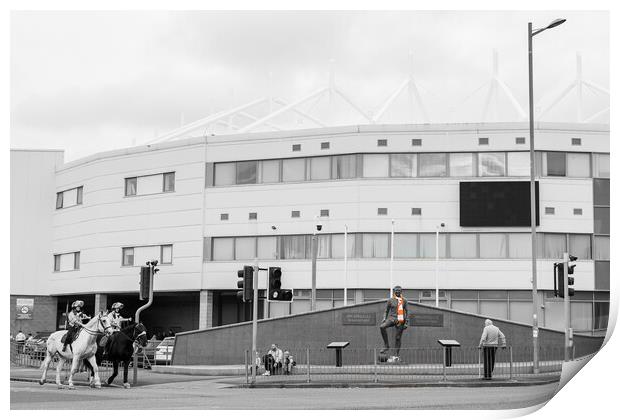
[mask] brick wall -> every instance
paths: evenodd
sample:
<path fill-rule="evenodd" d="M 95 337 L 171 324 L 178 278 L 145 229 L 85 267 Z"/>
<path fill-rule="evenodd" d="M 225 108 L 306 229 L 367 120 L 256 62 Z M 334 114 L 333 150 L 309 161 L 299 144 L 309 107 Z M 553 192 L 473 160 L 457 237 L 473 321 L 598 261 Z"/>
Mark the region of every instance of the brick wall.
<path fill-rule="evenodd" d="M 350 341 L 349 349 L 370 349 L 383 347 L 378 327 L 385 310 L 385 300 L 339 308 L 258 321 L 257 346 L 263 353 L 271 343 L 276 343 L 283 348 L 296 349 L 324 349 L 327 344 L 333 341 Z M 252 322 L 237 324 L 177 334 L 172 363 L 177 365 L 206 364 L 220 365 L 231 364 L 242 364 L 244 360 L 244 351 L 251 346 Z M 462 312 L 414 303 L 409 303 L 409 315 L 443 316 L 441 326 L 412 326 L 404 332 L 401 347 L 438 347 L 437 339 L 456 339 L 464 347 L 477 347 L 486 317 Z M 515 347 L 515 360 L 531 358 L 532 329 L 530 325 L 495 319 L 494 323 L 505 333 L 509 346 Z M 541 328 L 539 332 L 539 344 L 541 348 L 552 348 L 557 352 L 564 347 L 564 332 Z M 574 336 L 576 357 L 596 352 L 602 345 L 603 337 Z M 375 323 L 371 325 L 343 325 L 343 317 L 345 313 L 349 314 L 374 315 Z M 393 334 L 390 332 L 390 342 L 393 343 Z"/>
<path fill-rule="evenodd" d="M 21 329 L 26 335 L 31 332 L 35 334 L 38 332 L 48 332 L 57 330 L 56 324 L 57 314 L 57 297 L 44 296 L 10 295 L 10 331 L 13 336 Z M 16 319 L 16 298 L 34 298 L 33 317 L 29 320 L 24 320 Z"/>

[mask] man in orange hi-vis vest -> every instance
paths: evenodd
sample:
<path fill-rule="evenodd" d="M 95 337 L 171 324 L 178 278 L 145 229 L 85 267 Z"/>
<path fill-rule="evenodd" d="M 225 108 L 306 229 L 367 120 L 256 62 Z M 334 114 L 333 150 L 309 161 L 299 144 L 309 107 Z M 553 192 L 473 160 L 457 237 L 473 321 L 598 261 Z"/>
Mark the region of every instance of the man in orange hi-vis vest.
<path fill-rule="evenodd" d="M 387 353 L 390 347 L 387 332 L 387 328 L 394 327 L 396 328 L 395 342 L 396 356 L 391 360 L 396 362 L 399 358 L 401 343 L 401 338 L 404 331 L 408 326 L 408 320 L 407 301 L 402 295 L 402 289 L 399 285 L 393 288 L 393 297 L 388 300 L 384 318 L 380 326 L 380 330 L 384 343 L 384 347 L 381 351 L 381 353 Z"/>

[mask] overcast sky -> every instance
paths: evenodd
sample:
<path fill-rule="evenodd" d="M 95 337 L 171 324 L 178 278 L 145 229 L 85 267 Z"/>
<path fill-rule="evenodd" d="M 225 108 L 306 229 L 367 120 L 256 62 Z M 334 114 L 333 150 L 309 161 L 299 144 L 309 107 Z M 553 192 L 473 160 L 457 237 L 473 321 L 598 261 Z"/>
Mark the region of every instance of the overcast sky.
<path fill-rule="evenodd" d="M 65 148 L 67 161 L 101 151 L 141 144 L 178 126 L 269 94 L 293 101 L 327 84 L 331 58 L 335 60 L 335 84 L 365 112 L 374 114 L 409 74 L 409 51 L 413 52 L 413 72 L 431 122 L 480 122 L 492 73 L 492 55 L 495 48 L 499 57 L 499 75 L 527 112 L 527 21 L 533 21 L 535 27 L 544 26 L 557 17 L 566 17 L 567 23 L 534 37 L 535 98 L 541 110 L 576 78 L 576 52 L 582 53 L 584 79 L 609 88 L 609 15 L 605 12 L 447 12 L 269 12 L 92 12 L 12 12 L 11 17 L 11 148 Z M 338 97 L 331 109 L 327 98 L 304 107 L 330 124 L 356 124 L 364 121 Z M 406 93 L 396 101 L 381 122 L 420 122 L 424 119 L 418 105 L 410 109 Z M 574 90 L 543 119 L 554 121 L 577 122 L 577 94 Z M 501 91 L 486 119 L 510 122 L 520 118 Z M 586 88 L 583 93 L 585 118 L 609 106 L 609 97 Z M 313 126 L 308 119 L 287 116 L 273 121 L 286 128 Z M 257 115 L 266 115 L 266 108 L 250 110 Z M 607 123 L 610 115 L 604 114 L 595 121 Z M 216 132 L 226 133 L 226 127 L 218 126 Z M 238 119 L 237 126 L 251 121 Z"/>

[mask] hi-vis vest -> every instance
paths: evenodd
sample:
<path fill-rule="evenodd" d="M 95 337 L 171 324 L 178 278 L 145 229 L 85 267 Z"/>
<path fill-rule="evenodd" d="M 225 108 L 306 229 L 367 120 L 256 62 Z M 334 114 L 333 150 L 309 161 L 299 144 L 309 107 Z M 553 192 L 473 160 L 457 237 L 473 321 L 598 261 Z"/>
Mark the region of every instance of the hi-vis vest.
<path fill-rule="evenodd" d="M 404 307 L 403 303 L 404 301 L 402 297 L 396 297 L 397 301 L 397 319 L 399 323 L 403 323 L 405 322 L 404 311 Z"/>

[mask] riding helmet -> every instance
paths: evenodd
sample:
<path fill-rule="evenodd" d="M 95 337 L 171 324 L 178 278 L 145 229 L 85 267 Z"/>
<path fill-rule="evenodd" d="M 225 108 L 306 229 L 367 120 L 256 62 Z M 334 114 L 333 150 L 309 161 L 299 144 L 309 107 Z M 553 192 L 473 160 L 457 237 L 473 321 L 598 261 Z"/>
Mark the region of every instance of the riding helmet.
<path fill-rule="evenodd" d="M 113 310 L 117 308 L 121 309 L 125 306 L 122 303 L 118 302 L 117 302 L 113 304 L 112 307 Z"/>
<path fill-rule="evenodd" d="M 80 300 L 77 300 L 73 302 L 71 306 L 72 308 L 79 307 L 81 307 L 80 308 L 84 306 L 84 302 Z"/>

